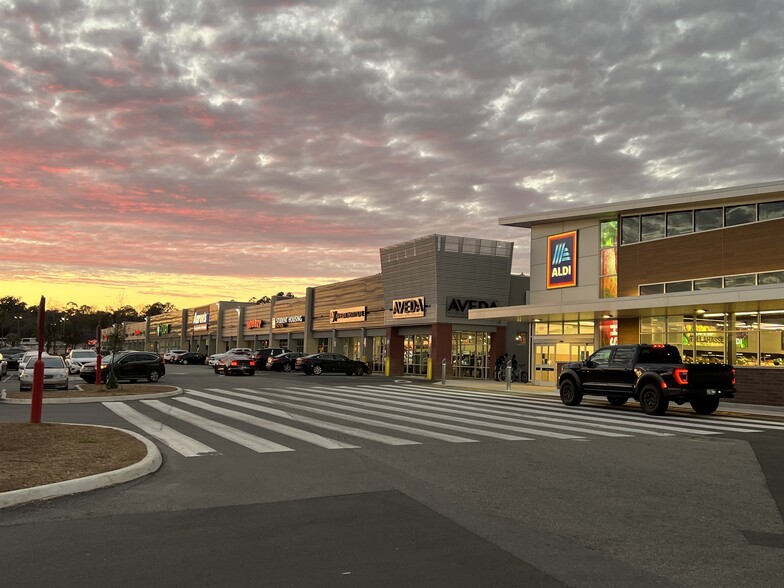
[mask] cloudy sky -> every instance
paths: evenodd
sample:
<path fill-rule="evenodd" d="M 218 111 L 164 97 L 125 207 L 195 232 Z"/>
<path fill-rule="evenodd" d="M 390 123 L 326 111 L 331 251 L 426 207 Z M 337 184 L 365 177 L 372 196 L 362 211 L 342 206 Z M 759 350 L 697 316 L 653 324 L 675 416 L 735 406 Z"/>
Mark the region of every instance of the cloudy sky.
<path fill-rule="evenodd" d="M 433 233 L 516 241 L 514 271 L 528 271 L 528 232 L 498 227 L 498 217 L 618 200 L 783 179 L 784 173 L 784 3 L 780 0 L 591 1 L 549 0 L 338 0 L 317 2 L 245 0 L 0 0 L 0 293 L 36 302 L 42 293 L 55 305 L 72 301 L 97 307 L 169 301 L 183 307 L 223 299 L 242 300 L 380 272 L 378 248 Z"/>

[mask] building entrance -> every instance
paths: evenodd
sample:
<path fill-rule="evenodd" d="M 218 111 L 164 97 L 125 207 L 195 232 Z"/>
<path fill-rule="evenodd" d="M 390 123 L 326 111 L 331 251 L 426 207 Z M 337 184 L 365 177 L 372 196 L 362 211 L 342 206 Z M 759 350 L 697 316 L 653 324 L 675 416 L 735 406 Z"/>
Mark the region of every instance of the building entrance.
<path fill-rule="evenodd" d="M 411 335 L 404 338 L 403 373 L 405 374 L 426 376 L 428 360 L 430 356 L 431 335 Z"/>
<path fill-rule="evenodd" d="M 539 385 L 556 386 L 558 379 L 558 364 L 561 363 L 581 361 L 594 352 L 594 344 L 562 342 L 538 343 L 534 345 L 534 383 Z"/>

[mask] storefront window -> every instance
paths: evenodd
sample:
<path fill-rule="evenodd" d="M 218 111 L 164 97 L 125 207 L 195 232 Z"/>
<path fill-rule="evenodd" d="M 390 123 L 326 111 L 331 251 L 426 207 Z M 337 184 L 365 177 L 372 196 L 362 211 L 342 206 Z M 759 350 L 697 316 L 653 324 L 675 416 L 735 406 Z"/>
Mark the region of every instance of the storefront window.
<path fill-rule="evenodd" d="M 418 375 L 427 375 L 427 367 L 430 356 L 430 335 L 413 335 L 404 337 L 403 374 Z"/>
<path fill-rule="evenodd" d="M 618 221 L 605 221 L 600 224 L 601 241 L 600 260 L 600 285 L 599 298 L 617 298 L 618 294 L 617 281 L 617 272 Z"/>
<path fill-rule="evenodd" d="M 369 361 L 371 363 L 373 372 L 378 372 L 383 373 L 385 368 L 384 364 L 386 356 L 386 337 L 382 336 L 368 337 L 368 348 L 372 349 L 372 355 Z"/>
<path fill-rule="evenodd" d="M 318 352 L 321 353 L 330 351 L 330 338 L 318 338 Z"/>
<path fill-rule="evenodd" d="M 452 335 L 452 369 L 454 377 L 470 377 L 486 379 L 488 375 L 488 364 L 490 348 L 490 333 L 454 331 Z"/>

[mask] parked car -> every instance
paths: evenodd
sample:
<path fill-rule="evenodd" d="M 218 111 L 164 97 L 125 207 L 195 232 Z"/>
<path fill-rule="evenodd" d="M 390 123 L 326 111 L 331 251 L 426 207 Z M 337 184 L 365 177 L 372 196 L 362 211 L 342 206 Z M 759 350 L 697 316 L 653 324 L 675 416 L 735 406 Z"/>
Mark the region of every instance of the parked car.
<path fill-rule="evenodd" d="M 64 390 L 69 390 L 68 375 L 68 370 L 62 357 L 58 356 L 43 355 L 41 358 L 44 364 L 44 388 L 52 388 Z M 32 390 L 33 384 L 34 371 L 33 367 L 37 360 L 37 352 L 36 357 L 28 360 L 29 367 L 19 376 L 20 382 L 20 391 L 28 391 Z"/>
<path fill-rule="evenodd" d="M 157 353 L 140 351 L 125 351 L 102 358 L 101 373 L 101 381 L 106 381 L 110 369 L 114 370 L 118 380 L 125 380 L 133 383 L 139 380 L 146 379 L 150 382 L 156 382 L 165 375 L 165 365 L 161 357 Z M 88 383 L 96 383 L 96 362 L 84 363 L 80 371 L 80 377 Z"/>
<path fill-rule="evenodd" d="M 186 365 L 191 364 L 204 364 L 206 360 L 206 356 L 202 353 L 190 352 L 185 353 L 175 357 L 174 362 L 175 363 Z"/>
<path fill-rule="evenodd" d="M 266 369 L 269 370 L 289 372 L 294 370 L 296 366 L 296 360 L 301 357 L 305 357 L 305 354 L 300 352 L 287 352 L 277 355 L 268 357 L 266 363 Z"/>
<path fill-rule="evenodd" d="M 301 357 L 296 360 L 296 369 L 301 370 L 308 375 L 318 375 L 329 372 L 340 373 L 344 373 L 347 375 L 363 375 L 370 372 L 367 364 L 363 362 L 351 359 L 344 355 L 335 353 L 318 353 Z"/>
<path fill-rule="evenodd" d="M 24 372 L 26 368 L 28 363 L 30 363 L 30 369 L 38 358 L 38 351 L 26 351 L 20 358 L 18 362 L 18 375 L 20 379 Z M 41 357 L 49 355 L 44 352 Z"/>
<path fill-rule="evenodd" d="M 12 370 L 18 369 L 19 361 L 27 350 L 15 347 L 0 349 L 0 358 L 7 362 L 7 369 Z"/>
<path fill-rule="evenodd" d="M 255 371 L 255 363 L 248 355 L 240 354 L 226 354 L 219 358 L 213 367 L 216 374 L 223 374 L 227 376 L 237 374 L 241 374 L 254 375 Z"/>
<path fill-rule="evenodd" d="M 163 363 L 173 363 L 176 357 L 177 356 L 188 352 L 187 350 L 179 349 L 172 349 L 166 351 L 163 356 Z"/>
<path fill-rule="evenodd" d="M 290 350 L 283 348 L 264 348 L 252 352 L 252 356 L 259 369 L 267 369 L 267 361 L 270 357 L 274 357 L 288 352 Z"/>
<path fill-rule="evenodd" d="M 226 355 L 225 353 L 220 353 L 216 354 L 213 354 L 208 357 L 206 361 L 207 365 L 212 366 L 214 367 L 218 360 Z"/>
<path fill-rule="evenodd" d="M 83 364 L 89 362 L 95 362 L 97 358 L 97 353 L 91 349 L 73 349 L 68 355 L 66 359 L 66 364 L 71 374 L 78 374 Z"/>

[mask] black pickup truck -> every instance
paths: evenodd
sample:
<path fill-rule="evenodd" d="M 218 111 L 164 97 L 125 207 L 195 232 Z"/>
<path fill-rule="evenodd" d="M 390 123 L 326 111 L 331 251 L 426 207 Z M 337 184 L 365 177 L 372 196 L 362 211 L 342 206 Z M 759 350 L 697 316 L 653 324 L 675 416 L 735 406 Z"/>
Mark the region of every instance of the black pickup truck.
<path fill-rule="evenodd" d="M 671 400 L 680 405 L 689 402 L 696 413 L 711 414 L 717 409 L 721 398 L 733 398 L 735 390 L 735 372 L 732 366 L 724 364 L 684 364 L 677 348 L 671 345 L 657 344 L 639 344 L 602 347 L 584 361 L 567 364 L 559 377 L 559 391 L 562 402 L 569 406 L 579 405 L 584 395 L 597 395 L 606 396 L 611 405 L 624 405 L 630 397 L 639 401 L 644 412 L 653 415 L 661 415 L 665 413 Z"/>

